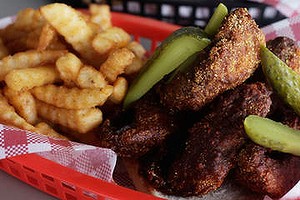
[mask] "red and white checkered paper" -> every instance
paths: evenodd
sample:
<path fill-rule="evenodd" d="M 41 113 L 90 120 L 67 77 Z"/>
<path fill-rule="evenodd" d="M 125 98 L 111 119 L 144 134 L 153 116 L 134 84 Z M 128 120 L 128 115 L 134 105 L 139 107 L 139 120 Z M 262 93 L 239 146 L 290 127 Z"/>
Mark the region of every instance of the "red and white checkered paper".
<path fill-rule="evenodd" d="M 298 0 L 250 0 L 255 2 L 264 3 L 270 5 L 275 8 L 279 11 L 284 15 L 288 17 L 292 17 L 297 16 L 300 12 L 300 1 Z"/>
<path fill-rule="evenodd" d="M 111 150 L 69 141 L 67 140 L 52 138 L 7 126 L 0 124 L 0 159 L 31 153 L 37 153 L 41 156 L 85 174 L 107 181 L 111 181 L 117 158 L 116 154 Z"/>
<path fill-rule="evenodd" d="M 7 158 L 13 156 L 31 153 L 36 153 L 46 158 L 65 166 L 86 174 L 103 180 L 112 181 L 113 177 L 113 173 L 116 165 L 117 157 L 115 153 L 111 150 L 83 144 L 73 142 L 59 139 L 55 139 L 11 127 L 0 124 L 0 159 Z M 296 0 L 252 0 L 258 2 L 263 2 L 273 6 L 290 18 L 273 24 L 263 28 L 267 40 L 272 39 L 278 36 L 286 36 L 296 40 L 300 45 L 300 14 L 300 1 Z M 300 198 L 300 181 L 293 189 L 282 198 L 282 200 Z M 8 17 L 0 20 L 0 28 L 2 28 L 13 21 L 13 17 Z M 269 197 L 265 197 L 265 200 L 269 200 Z"/>

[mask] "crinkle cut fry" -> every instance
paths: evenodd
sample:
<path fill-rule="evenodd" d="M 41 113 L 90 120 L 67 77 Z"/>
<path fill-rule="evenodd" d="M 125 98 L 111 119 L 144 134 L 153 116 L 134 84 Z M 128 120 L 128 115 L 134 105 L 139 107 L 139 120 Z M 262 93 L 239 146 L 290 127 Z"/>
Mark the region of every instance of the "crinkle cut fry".
<path fill-rule="evenodd" d="M 95 35 L 95 33 L 91 27 L 87 23 L 84 19 L 76 10 L 69 6 L 65 4 L 55 3 L 44 6 L 40 8 L 42 14 L 46 19 L 56 30 L 58 32 L 63 36 L 67 42 L 71 44 L 74 49 L 88 62 L 94 66 L 98 66 L 103 62 L 99 58 L 99 54 L 93 49 L 92 45 L 92 41 Z"/>
<path fill-rule="evenodd" d="M 108 81 L 109 83 L 113 83 L 117 78 L 120 74 L 124 73 L 127 66 L 128 66 L 132 63 L 135 56 L 133 52 L 126 48 L 120 48 L 122 49 L 118 49 L 112 52 L 107 59 L 100 67 L 100 71 L 105 77 Z"/>
<path fill-rule="evenodd" d="M 0 111 L 1 109 L 0 116 L 0 122 L 7 125 L 11 125 L 22 129 L 29 130 L 34 130 L 34 128 L 32 125 L 25 121 L 25 119 L 19 116 L 15 111 L 14 107 L 13 107 L 10 105 L 8 103 L 6 99 L 2 94 L 0 91 Z"/>
<path fill-rule="evenodd" d="M 37 108 L 39 116 L 52 122 L 53 123 L 61 125 L 70 129 L 78 132 L 79 133 L 86 133 L 91 130 L 95 128 L 102 123 L 102 114 L 101 110 L 96 108 L 78 109 L 70 109 L 58 108 L 54 106 L 47 104 L 37 100 Z"/>
<path fill-rule="evenodd" d="M 40 134 L 52 137 L 63 139 L 67 139 L 67 138 L 60 134 L 54 131 L 50 126 L 45 123 L 41 123 L 39 124 L 35 127 L 27 122 L 27 121 L 16 113 L 14 107 L 8 104 L 8 102 L 1 92 L 0 93 L 0 111 L 1 109 L 0 116 L 0 122 L 9 126 L 14 126 L 21 129 L 31 131 Z"/>
<path fill-rule="evenodd" d="M 73 88 L 68 88 L 64 86 L 56 86 L 49 84 L 51 85 L 46 85 L 38 87 L 33 88 L 31 91 L 34 96 L 39 100 L 49 104 L 60 108 L 71 109 L 81 109 L 94 107 L 103 105 L 106 101 L 113 91 L 113 86 L 108 85 L 101 89 L 80 89 L 75 87 Z"/>
<path fill-rule="evenodd" d="M 59 75 L 54 66 L 50 65 L 51 66 L 37 66 L 32 68 L 18 69 L 10 71 L 5 77 L 5 82 L 8 87 L 14 90 L 19 91 L 25 91 L 35 87 L 58 82 L 60 80 Z"/>
<path fill-rule="evenodd" d="M 28 91 L 16 91 L 11 89 L 7 87 L 6 86 L 3 90 L 3 93 L 5 97 L 6 97 L 8 101 L 15 109 L 18 114 L 25 119 L 28 123 L 33 124 L 35 124 L 36 123 L 38 119 L 36 107 L 35 100 L 31 93 Z"/>
<path fill-rule="evenodd" d="M 0 81 L 4 80 L 5 76 L 12 70 L 17 69 L 34 67 L 41 64 L 50 64 L 55 62 L 58 58 L 66 53 L 67 52 L 63 50 L 51 51 L 52 50 L 42 51 L 31 50 L 29 51 L 22 52 L 12 55 L 13 56 L 8 56 L 4 58 L 0 61 Z"/>
<path fill-rule="evenodd" d="M 110 8 L 108 5 L 90 4 L 89 6 L 89 10 L 91 14 L 91 21 L 96 24 L 100 26 L 102 30 L 105 30 L 111 27 L 112 27 L 111 19 L 111 15 Z"/>

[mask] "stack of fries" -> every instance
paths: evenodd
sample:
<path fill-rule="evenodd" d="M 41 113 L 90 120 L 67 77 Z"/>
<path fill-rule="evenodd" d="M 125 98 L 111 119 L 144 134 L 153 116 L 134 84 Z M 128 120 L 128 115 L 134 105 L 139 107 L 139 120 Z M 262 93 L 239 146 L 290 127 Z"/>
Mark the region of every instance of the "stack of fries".
<path fill-rule="evenodd" d="M 78 11 L 64 4 L 56 3 L 44 6 L 37 10 L 31 9 L 26 9 L 19 12 L 14 22 L 0 31 L 0 123 L 54 137 L 67 138 L 56 130 L 66 130 L 78 134 L 85 134 L 94 130 L 103 120 L 102 108 L 107 104 L 117 105 L 122 102 L 127 90 L 129 79 L 141 69 L 144 61 L 145 49 L 138 43 L 132 40 L 130 35 L 121 28 L 112 26 L 109 6 L 94 4 L 90 5 L 88 14 Z"/>

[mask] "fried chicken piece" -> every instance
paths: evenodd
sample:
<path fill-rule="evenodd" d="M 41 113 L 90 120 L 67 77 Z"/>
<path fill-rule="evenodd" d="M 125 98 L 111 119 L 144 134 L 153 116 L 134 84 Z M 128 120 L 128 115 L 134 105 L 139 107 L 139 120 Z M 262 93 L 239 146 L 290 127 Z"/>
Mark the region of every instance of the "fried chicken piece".
<path fill-rule="evenodd" d="M 106 119 L 101 126 L 99 132 L 99 138 L 100 142 L 99 146 L 109 148 L 115 151 L 119 156 L 126 157 L 138 157 L 146 153 L 150 150 L 164 141 L 166 137 L 176 130 L 177 124 L 174 117 L 163 108 L 157 101 L 153 100 L 154 98 L 149 98 L 150 94 L 149 95 L 135 103 L 132 113 L 126 114 L 119 119 Z M 133 122 L 127 122 L 132 118 L 132 114 L 134 117 Z M 122 125 L 118 124 L 122 120 Z"/>
<path fill-rule="evenodd" d="M 246 138 L 243 127 L 243 121 L 245 117 L 251 114 L 265 116 L 269 111 L 271 103 L 270 96 L 270 91 L 260 82 L 255 84 L 243 85 L 234 90 L 225 93 L 214 103 L 210 112 L 197 123 L 195 123 L 189 131 L 189 135 L 186 141 L 183 152 L 179 156 L 175 158 L 175 162 L 166 164 L 163 159 L 167 160 L 167 158 L 162 158 L 159 160 L 152 158 L 152 164 L 150 158 L 146 158 L 148 166 L 142 163 L 142 173 L 152 184 L 157 189 L 167 194 L 182 196 L 196 196 L 205 194 L 220 187 L 228 173 L 236 164 L 236 157 L 241 147 L 244 143 Z M 167 170 L 165 166 L 171 166 Z M 167 172 L 166 176 L 161 172 Z"/>
<path fill-rule="evenodd" d="M 238 157 L 238 166 L 235 171 L 235 176 L 238 182 L 245 186 L 251 190 L 262 194 L 266 194 L 273 198 L 279 198 L 287 192 L 297 183 L 300 178 L 300 171 L 298 170 L 300 167 L 300 157 L 274 151 L 271 150 L 258 145 L 251 142 L 242 149 Z M 276 121 L 278 121 L 292 128 L 300 130 L 300 118 L 294 111 L 294 110 L 282 102 L 277 95 L 273 93 L 272 98 L 273 105 L 275 101 L 275 110 L 270 117 Z"/>
<path fill-rule="evenodd" d="M 224 20 L 218 32 L 213 40 L 213 45 L 211 49 L 206 49 L 207 54 L 206 59 L 199 64 L 190 68 L 187 72 L 179 72 L 169 83 L 158 86 L 158 93 L 160 94 L 161 102 L 166 106 L 172 109 L 185 110 L 198 110 L 211 101 L 218 95 L 227 90 L 231 89 L 244 82 L 255 70 L 257 68 L 260 61 L 260 45 L 265 43 L 265 38 L 263 33 L 249 14 L 245 8 L 238 8 L 230 13 Z"/>
<path fill-rule="evenodd" d="M 296 42 L 289 38 L 285 37 L 278 37 L 274 39 L 267 42 L 267 47 L 277 56 L 283 61 L 291 68 L 295 71 L 300 74 L 300 50 Z M 272 107 L 273 113 L 271 117 L 276 121 L 279 121 L 295 129 L 300 129 L 300 120 L 299 116 L 295 113 L 293 109 L 286 104 L 276 92 L 274 92 L 271 97 L 272 99 Z M 261 76 L 260 80 L 266 81 L 262 78 L 263 74 L 261 70 Z"/>
<path fill-rule="evenodd" d="M 291 68 L 299 74 L 300 74 L 300 50 L 296 42 L 291 39 L 292 38 L 284 37 L 276 37 L 276 38 L 267 42 L 267 48 L 269 49 L 278 57 L 284 62 Z M 250 81 L 259 81 L 264 82 L 266 81 L 261 66 L 255 71 L 255 72 L 253 76 L 251 77 Z"/>
<path fill-rule="evenodd" d="M 298 170 L 300 166 L 300 157 L 274 151 L 255 144 L 251 142 L 242 149 L 238 157 L 238 166 L 235 171 L 235 176 L 238 182 L 255 192 L 266 194 L 273 198 L 279 198 L 287 192 L 297 183 L 300 178 L 300 171 Z M 267 47 L 276 55 L 290 67 L 298 73 L 300 72 L 300 51 L 296 44 L 292 39 L 284 37 L 278 37 L 273 40 L 267 42 Z M 275 121 L 279 121 L 295 129 L 300 129 L 300 120 L 298 115 L 289 106 L 284 103 L 276 93 L 272 94 L 273 109 L 272 107 L 273 112 L 271 116 Z M 265 79 L 260 76 L 261 81 Z"/>
<path fill-rule="evenodd" d="M 267 47 L 277 56 L 291 68 L 299 74 L 300 74 L 300 50 L 295 41 L 289 38 L 285 37 L 278 37 L 273 40 L 268 41 L 267 43 Z"/>
<path fill-rule="evenodd" d="M 266 194 L 273 198 L 280 198 L 287 192 L 297 183 L 300 178 L 300 173 L 299 169 L 300 165 L 300 157 L 295 156 L 288 154 L 272 151 L 251 142 L 241 151 L 238 157 L 238 166 L 236 170 L 236 178 L 239 183 L 249 188 L 254 191 L 264 194 Z"/>

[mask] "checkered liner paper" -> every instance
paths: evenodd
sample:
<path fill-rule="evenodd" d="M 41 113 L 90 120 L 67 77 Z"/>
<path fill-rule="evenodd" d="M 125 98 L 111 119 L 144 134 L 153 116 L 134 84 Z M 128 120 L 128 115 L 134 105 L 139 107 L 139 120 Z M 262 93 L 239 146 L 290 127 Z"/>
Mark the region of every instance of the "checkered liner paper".
<path fill-rule="evenodd" d="M 111 150 L 69 141 L 59 139 L 55 139 L 0 124 L 0 159 L 31 153 L 36 153 L 46 158 L 65 166 L 94 177 L 108 181 L 112 181 L 113 173 L 116 165 L 117 157 L 115 153 Z M 290 18 L 286 19 L 263 28 L 267 40 L 275 38 L 277 36 L 286 36 L 296 40 L 300 45 L 300 14 L 300 1 L 296 0 L 284 0 L 280 1 L 276 0 L 253 0 L 259 2 L 264 2 L 273 6 Z M 290 198 L 300 197 L 300 183 L 298 183 L 283 199 Z M 5 26 L 10 23 L 13 19 L 9 17 L 0 20 L 0 28 Z"/>
<path fill-rule="evenodd" d="M 36 153 L 44 157 L 60 164 L 85 174 L 108 181 L 112 181 L 112 175 L 116 162 L 116 155 L 111 149 L 105 149 L 73 142 L 67 140 L 50 138 L 45 136 L 18 129 L 3 125 L 0 125 L 0 159 L 23 154 Z"/>
<path fill-rule="evenodd" d="M 288 17 L 292 17 L 297 16 L 300 12 L 300 1 L 298 0 L 250 0 L 256 2 L 265 3 L 269 5 L 270 5 L 275 8 L 283 14 Z"/>

